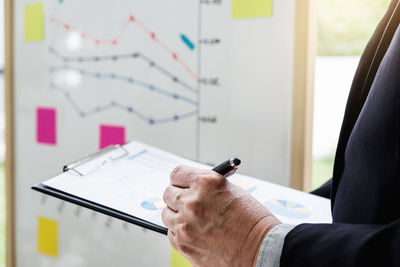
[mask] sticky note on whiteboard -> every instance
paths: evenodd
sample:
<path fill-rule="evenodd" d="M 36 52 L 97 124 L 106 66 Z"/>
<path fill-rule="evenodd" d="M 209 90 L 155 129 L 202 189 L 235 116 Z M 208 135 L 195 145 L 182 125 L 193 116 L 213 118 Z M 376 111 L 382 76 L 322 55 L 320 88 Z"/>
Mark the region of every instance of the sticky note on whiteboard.
<path fill-rule="evenodd" d="M 171 258 L 170 267 L 191 267 L 192 265 L 181 255 L 173 249 L 171 249 Z"/>
<path fill-rule="evenodd" d="M 56 109 L 54 108 L 40 107 L 36 109 L 36 138 L 37 142 L 41 144 L 56 145 L 57 140 L 56 139 Z"/>
<path fill-rule="evenodd" d="M 125 127 L 121 126 L 105 125 L 100 125 L 100 141 L 99 148 L 102 149 L 107 147 L 111 145 L 121 145 L 125 143 Z"/>
<path fill-rule="evenodd" d="M 25 8 L 24 13 L 25 25 L 24 38 L 26 42 L 30 42 L 41 41 L 44 39 L 44 20 L 43 5 L 42 3 L 38 3 L 36 4 L 26 5 Z"/>
<path fill-rule="evenodd" d="M 37 248 L 38 252 L 49 256 L 58 257 L 58 222 L 54 220 L 48 218 L 42 217 L 38 217 Z"/>
<path fill-rule="evenodd" d="M 232 17 L 235 19 L 251 18 L 264 17 L 268 17 L 272 16 L 272 10 L 273 6 L 272 1 L 274 0 L 232 0 Z"/>

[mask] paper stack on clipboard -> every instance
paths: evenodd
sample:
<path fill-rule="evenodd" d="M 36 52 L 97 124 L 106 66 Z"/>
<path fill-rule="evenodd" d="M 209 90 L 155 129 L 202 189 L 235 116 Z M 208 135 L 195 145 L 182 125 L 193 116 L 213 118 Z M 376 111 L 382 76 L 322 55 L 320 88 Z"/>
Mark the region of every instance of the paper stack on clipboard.
<path fill-rule="evenodd" d="M 100 212 L 160 233 L 166 234 L 167 230 L 164 225 L 161 218 L 161 211 L 165 205 L 162 200 L 163 193 L 170 183 L 169 176 L 173 169 L 179 165 L 187 165 L 210 170 L 210 166 L 175 155 L 139 142 L 133 141 L 122 146 L 111 147 L 83 160 L 64 167 L 64 173 L 32 187 L 35 190 Z M 296 224 L 305 223 L 332 223 L 330 200 L 239 174 L 235 174 L 228 179 L 232 182 L 240 186 L 246 190 L 262 203 L 284 223 Z"/>

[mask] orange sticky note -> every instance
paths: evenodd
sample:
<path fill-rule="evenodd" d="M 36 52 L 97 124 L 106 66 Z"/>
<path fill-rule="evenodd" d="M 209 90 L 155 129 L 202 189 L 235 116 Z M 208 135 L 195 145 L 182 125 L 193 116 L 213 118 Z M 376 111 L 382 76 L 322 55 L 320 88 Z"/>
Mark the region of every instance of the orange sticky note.
<path fill-rule="evenodd" d="M 171 249 L 171 258 L 170 267 L 191 267 L 192 265 L 181 255 L 173 249 Z"/>
<path fill-rule="evenodd" d="M 42 41 L 44 37 L 44 23 L 43 4 L 41 3 L 36 3 L 38 4 L 33 4 L 25 6 L 24 14 L 25 24 L 25 30 L 24 34 L 26 43 L 27 42 L 29 42 Z"/>
<path fill-rule="evenodd" d="M 234 19 L 251 18 L 264 17 L 268 17 L 272 16 L 272 0 L 232 0 L 232 16 Z"/>
<path fill-rule="evenodd" d="M 38 228 L 37 245 L 37 249 L 40 253 L 55 257 L 58 257 L 58 222 L 54 220 L 48 218 L 42 217 L 38 217 Z"/>

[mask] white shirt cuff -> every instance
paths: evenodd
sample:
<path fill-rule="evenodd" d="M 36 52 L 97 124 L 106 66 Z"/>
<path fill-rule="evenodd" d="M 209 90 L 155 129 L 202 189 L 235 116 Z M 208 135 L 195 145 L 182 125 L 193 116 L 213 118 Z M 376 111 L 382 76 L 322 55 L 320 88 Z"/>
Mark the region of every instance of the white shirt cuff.
<path fill-rule="evenodd" d="M 270 230 L 264 239 L 262 243 L 259 251 L 257 260 L 256 267 L 280 267 L 280 260 L 284 243 L 285 238 L 288 233 L 295 227 L 295 225 L 283 224 L 279 224 Z"/>

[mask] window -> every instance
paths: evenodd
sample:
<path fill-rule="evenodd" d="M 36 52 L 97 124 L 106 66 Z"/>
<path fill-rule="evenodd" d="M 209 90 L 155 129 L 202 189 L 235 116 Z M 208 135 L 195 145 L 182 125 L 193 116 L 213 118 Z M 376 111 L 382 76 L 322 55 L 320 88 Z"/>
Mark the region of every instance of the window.
<path fill-rule="evenodd" d="M 318 6 L 318 56 L 316 62 L 314 108 L 313 153 L 313 188 L 316 188 L 332 176 L 333 164 L 335 152 L 347 98 L 354 74 L 356 70 L 360 56 L 379 21 L 384 14 L 391 0 L 317 0 Z"/>

